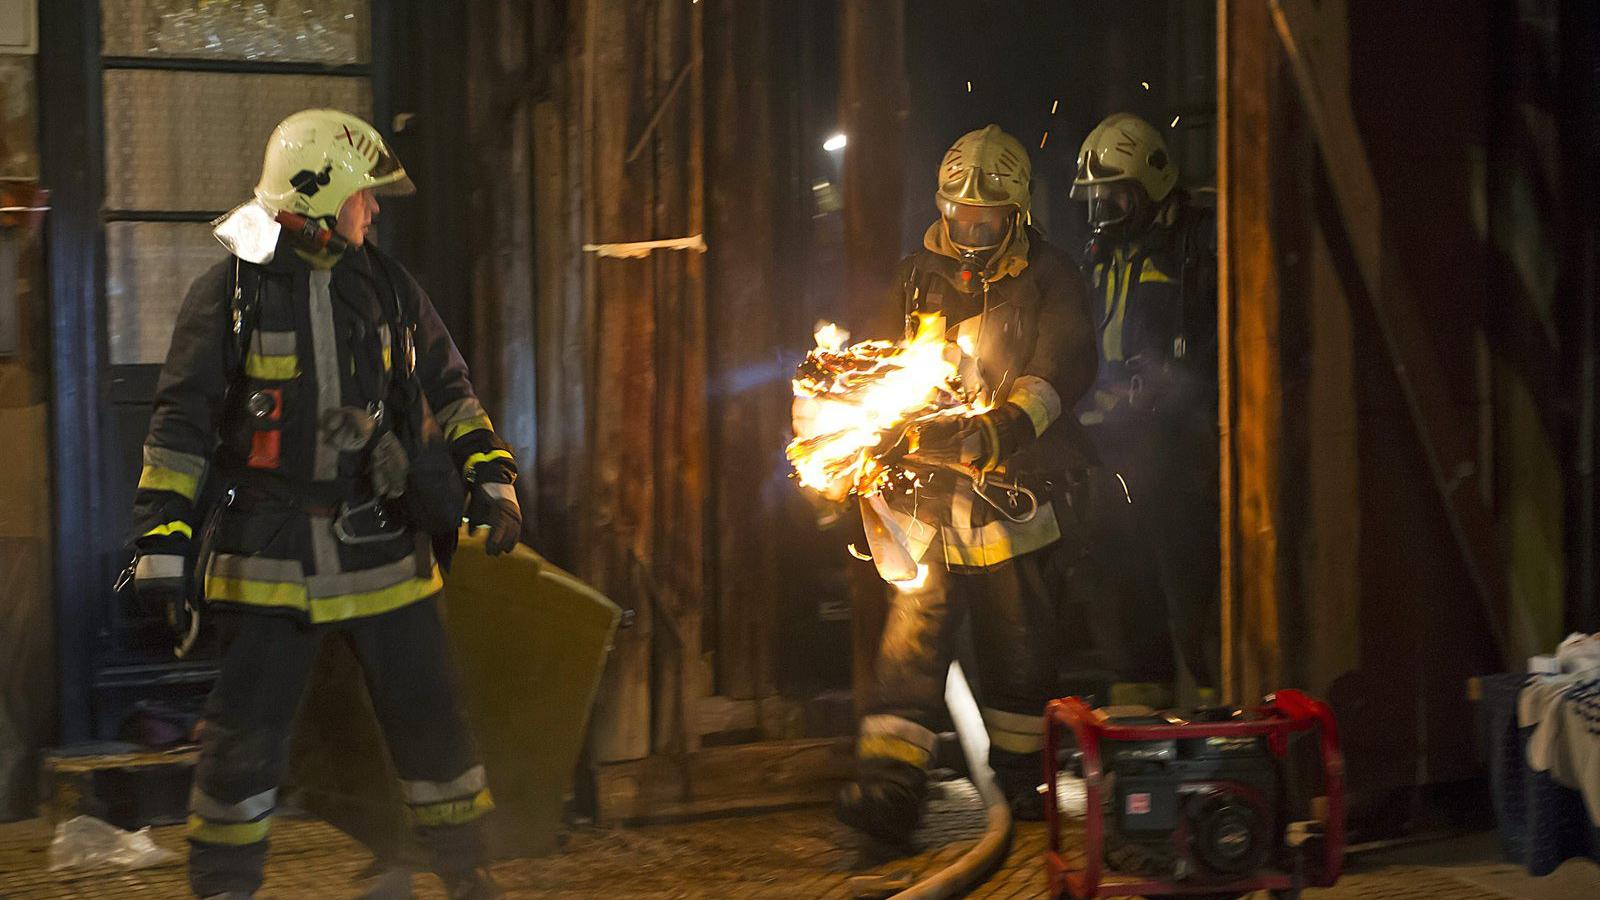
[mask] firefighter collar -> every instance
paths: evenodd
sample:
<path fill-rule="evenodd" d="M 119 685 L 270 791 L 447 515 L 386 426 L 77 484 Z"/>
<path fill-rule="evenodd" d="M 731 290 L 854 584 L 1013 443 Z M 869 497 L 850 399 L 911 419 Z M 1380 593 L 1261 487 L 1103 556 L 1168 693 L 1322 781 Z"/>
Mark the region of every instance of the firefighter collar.
<path fill-rule="evenodd" d="M 1029 241 L 1026 227 L 1018 227 L 1001 258 L 994 266 L 994 272 L 986 279 L 990 284 L 1008 276 L 1018 276 L 1028 265 Z M 923 243 L 927 250 L 952 259 L 960 260 L 961 254 L 950 240 L 940 222 L 936 220 L 925 233 Z"/>

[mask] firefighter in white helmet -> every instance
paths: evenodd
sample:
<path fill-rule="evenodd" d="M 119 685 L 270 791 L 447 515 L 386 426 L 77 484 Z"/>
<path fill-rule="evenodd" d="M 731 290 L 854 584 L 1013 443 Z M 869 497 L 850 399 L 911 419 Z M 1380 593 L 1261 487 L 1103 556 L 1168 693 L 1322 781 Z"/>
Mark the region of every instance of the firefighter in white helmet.
<path fill-rule="evenodd" d="M 486 530 L 489 553 L 509 551 L 521 534 L 514 460 L 474 394 L 465 365 L 425 293 L 404 267 L 374 246 L 369 233 L 380 193 L 410 193 L 412 184 L 375 129 L 357 116 L 314 108 L 290 115 L 272 132 L 254 199 L 217 222 L 216 234 L 233 253 L 195 281 L 180 311 L 157 391 L 135 502 L 135 589 L 141 597 L 168 608 L 174 624 L 194 638 L 193 617 L 202 606 L 218 640 L 220 675 L 207 701 L 189 822 L 191 886 L 199 896 L 248 897 L 258 888 L 291 725 L 319 646 L 328 636 L 347 641 L 363 665 L 369 693 L 415 822 L 451 898 L 498 896 L 485 868 L 479 818 L 494 806 L 457 698 L 437 604 L 441 575 L 464 511 L 472 527 Z"/>
<path fill-rule="evenodd" d="M 840 819 L 886 842 L 903 841 L 919 822 L 956 628 L 964 617 L 971 623 L 977 667 L 977 694 L 990 740 L 990 762 L 1018 813 L 1038 818 L 1043 705 L 1056 694 L 1069 629 L 1062 624 L 1074 602 L 1089 599 L 1073 586 L 1084 554 L 1078 523 L 1086 458 L 1084 442 L 1070 410 L 1092 383 L 1095 367 L 1094 332 L 1080 276 L 1071 259 L 1029 225 L 1031 166 L 1026 152 L 1014 138 L 992 125 L 957 139 L 939 166 L 935 200 L 940 217 L 926 230 L 923 249 L 901 262 L 891 302 L 903 313 L 909 332 L 928 316 L 940 317 L 947 337 L 961 349 L 962 378 L 992 398 L 994 410 L 977 417 L 940 419 L 907 435 L 905 463 L 920 473 L 914 495 L 890 497 L 891 515 L 913 517 L 933 527 L 939 535 L 923 557 L 930 571 L 928 585 L 898 593 L 890 611 L 877 664 L 878 697 L 858 731 L 858 777 L 839 796 Z"/>
<path fill-rule="evenodd" d="M 1085 203 L 1091 232 L 1084 265 L 1097 311 L 1100 362 L 1093 394 L 1077 411 L 1104 465 L 1123 478 L 1129 503 L 1096 508 L 1095 543 L 1108 586 L 1116 588 L 1128 617 L 1122 657 L 1125 678 L 1145 689 L 1127 694 L 1127 701 L 1169 703 L 1178 665 L 1185 666 L 1200 686 L 1216 685 L 1216 601 L 1219 567 L 1216 294 L 1216 218 L 1213 209 L 1177 186 L 1180 172 L 1157 128 L 1129 113 L 1106 117 L 1085 139 L 1079 152 L 1071 197 Z"/>

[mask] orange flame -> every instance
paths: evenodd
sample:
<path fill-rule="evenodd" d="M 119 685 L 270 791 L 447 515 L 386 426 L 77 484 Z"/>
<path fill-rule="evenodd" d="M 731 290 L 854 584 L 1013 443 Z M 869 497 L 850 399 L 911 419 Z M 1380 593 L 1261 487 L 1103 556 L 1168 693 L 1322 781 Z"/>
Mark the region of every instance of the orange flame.
<path fill-rule="evenodd" d="M 969 415 L 983 410 L 974 408 L 974 394 L 964 388 L 960 376 L 961 349 L 946 340 L 943 316 L 921 317 L 913 337 L 899 342 L 867 341 L 844 347 L 849 334 L 827 322 L 816 331 L 817 345 L 802 362 L 793 381 L 795 436 L 785 451 L 801 484 L 836 500 L 853 493 L 869 495 L 881 488 L 888 468 L 879 458 L 894 447 L 910 423 L 932 415 Z"/>

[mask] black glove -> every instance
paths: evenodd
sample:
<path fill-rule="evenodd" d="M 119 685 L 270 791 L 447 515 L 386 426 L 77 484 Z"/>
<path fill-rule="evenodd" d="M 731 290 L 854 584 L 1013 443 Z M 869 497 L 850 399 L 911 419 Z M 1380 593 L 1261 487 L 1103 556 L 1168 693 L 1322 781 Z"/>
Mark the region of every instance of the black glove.
<path fill-rule="evenodd" d="M 922 461 L 938 464 L 974 465 L 988 458 L 990 450 L 985 439 L 985 431 L 978 421 L 978 417 L 964 417 L 944 416 L 914 425 L 909 434 L 910 454 Z"/>
<path fill-rule="evenodd" d="M 487 555 L 494 556 L 510 551 L 518 542 L 521 536 L 522 518 L 512 484 L 492 482 L 480 482 L 473 485 L 467 508 L 468 529 L 475 532 L 482 528 L 489 529 L 485 541 Z"/>
<path fill-rule="evenodd" d="M 133 576 L 134 594 L 141 606 L 153 612 L 159 612 L 180 642 L 179 655 L 185 653 L 192 642 L 197 626 L 197 616 L 190 600 L 191 591 L 184 556 L 176 554 L 140 554 L 135 562 Z"/>

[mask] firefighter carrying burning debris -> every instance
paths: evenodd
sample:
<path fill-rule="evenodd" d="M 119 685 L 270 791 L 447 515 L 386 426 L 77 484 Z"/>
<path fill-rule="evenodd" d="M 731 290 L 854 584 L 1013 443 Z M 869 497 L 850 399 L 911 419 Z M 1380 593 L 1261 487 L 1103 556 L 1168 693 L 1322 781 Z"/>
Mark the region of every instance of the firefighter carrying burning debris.
<path fill-rule="evenodd" d="M 331 634 L 349 641 L 363 668 L 368 689 L 423 842 L 453 899 L 498 896 L 486 870 L 479 818 L 493 806 L 457 697 L 437 602 L 442 586 L 438 559 L 446 560 L 464 511 L 473 528 L 486 528 L 489 553 L 509 551 L 521 534 L 514 461 L 474 394 L 464 362 L 423 290 L 401 265 L 373 246 L 367 235 L 380 193 L 410 193 L 413 185 L 372 125 L 340 111 L 313 109 L 286 118 L 270 137 L 255 198 L 218 222 L 216 234 L 233 254 L 196 281 L 181 310 L 159 384 L 135 504 L 135 590 L 144 601 L 165 606 L 171 622 L 193 642 L 200 605 L 187 587 L 193 580 L 219 640 L 220 676 L 207 702 L 189 824 L 191 887 L 200 896 L 247 897 L 258 889 L 291 726 L 320 643 Z"/>
<path fill-rule="evenodd" d="M 1079 273 L 1069 258 L 1029 225 L 1031 164 L 1016 139 L 992 125 L 960 137 L 939 164 L 936 200 L 941 217 L 926 230 L 923 250 L 902 261 L 891 301 L 904 311 L 911 349 L 933 325 L 959 358 L 951 381 L 979 395 L 974 403 L 914 419 L 880 455 L 900 472 L 861 492 L 868 532 L 894 535 L 926 581 L 904 586 L 894 602 L 880 652 L 878 701 L 860 725 L 857 779 L 841 793 L 838 811 L 844 821 L 885 841 L 902 842 L 918 824 L 956 627 L 963 616 L 970 616 L 977 660 L 977 693 L 991 742 L 990 759 L 1001 786 L 1020 813 L 1037 817 L 1043 705 L 1057 693 L 1058 668 L 1067 641 L 1083 630 L 1063 628 L 1063 619 L 1080 575 L 1084 546 L 1079 522 L 1086 496 L 1087 446 L 1070 411 L 1094 380 L 1094 330 Z M 872 542 L 880 571 L 890 578 L 884 558 L 895 541 Z"/>

